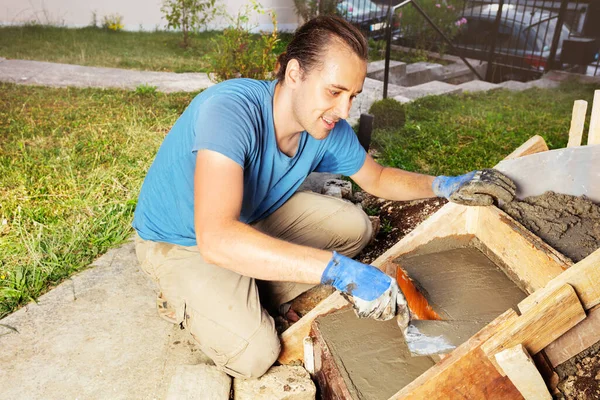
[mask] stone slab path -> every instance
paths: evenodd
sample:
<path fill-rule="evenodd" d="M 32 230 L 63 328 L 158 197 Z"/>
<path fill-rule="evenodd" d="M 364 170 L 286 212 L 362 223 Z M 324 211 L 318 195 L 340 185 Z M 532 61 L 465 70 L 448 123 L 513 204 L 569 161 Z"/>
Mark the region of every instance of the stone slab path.
<path fill-rule="evenodd" d="M 87 87 L 133 89 L 141 85 L 155 86 L 159 92 L 192 92 L 204 89 L 214 84 L 208 77 L 207 73 L 184 73 L 141 71 L 112 68 L 94 67 L 24 60 L 9 60 L 0 58 L 0 81 L 20 84 L 39 85 L 57 87 Z"/>

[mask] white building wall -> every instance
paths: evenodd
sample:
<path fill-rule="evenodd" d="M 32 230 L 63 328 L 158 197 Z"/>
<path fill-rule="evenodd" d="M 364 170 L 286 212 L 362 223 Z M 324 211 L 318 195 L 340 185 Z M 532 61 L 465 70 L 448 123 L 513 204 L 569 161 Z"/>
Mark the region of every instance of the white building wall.
<path fill-rule="evenodd" d="M 20 24 L 32 22 L 73 27 L 81 27 L 90 25 L 94 11 L 100 24 L 103 16 L 116 13 L 123 16 L 123 22 L 126 30 L 145 30 L 164 29 L 167 24 L 160 11 L 162 0 L 0 0 L 0 25 L 7 25 Z M 273 9 L 276 13 L 279 30 L 293 31 L 297 27 L 299 20 L 295 13 L 293 0 L 263 0 L 258 2 L 266 9 Z M 234 16 L 244 5 L 249 4 L 249 0 L 216 0 L 225 5 L 229 14 Z M 272 30 L 271 19 L 266 14 L 256 19 L 259 30 Z M 224 21 L 215 21 L 211 27 L 218 29 L 224 27 Z"/>

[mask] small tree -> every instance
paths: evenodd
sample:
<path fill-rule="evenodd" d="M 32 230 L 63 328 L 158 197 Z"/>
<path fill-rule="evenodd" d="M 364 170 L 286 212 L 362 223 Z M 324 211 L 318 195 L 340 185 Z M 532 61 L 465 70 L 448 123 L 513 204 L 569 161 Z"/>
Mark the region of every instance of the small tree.
<path fill-rule="evenodd" d="M 260 15 L 267 13 L 260 4 L 253 0 L 249 4 L 242 8 L 235 17 L 228 15 L 224 16 L 230 20 L 230 26 L 214 39 L 215 48 L 210 57 L 214 81 L 220 81 L 240 77 L 259 79 L 271 79 L 277 60 L 277 55 L 273 52 L 279 41 L 276 16 L 273 11 L 269 11 L 274 30 L 270 32 L 251 33 L 257 28 L 257 24 L 253 23 L 251 19 L 252 14 Z"/>
<path fill-rule="evenodd" d="M 217 0 L 163 0 L 163 5 L 161 9 L 167 21 L 167 29 L 180 29 L 183 34 L 182 46 L 186 48 L 190 46 L 190 32 L 196 32 L 202 28 L 206 28 L 207 24 L 215 17 L 216 11 L 215 4 Z"/>

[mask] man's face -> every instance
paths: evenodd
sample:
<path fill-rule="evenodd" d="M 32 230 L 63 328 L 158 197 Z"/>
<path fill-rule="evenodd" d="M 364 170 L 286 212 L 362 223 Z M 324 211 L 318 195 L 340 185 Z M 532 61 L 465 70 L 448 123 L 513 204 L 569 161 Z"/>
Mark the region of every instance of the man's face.
<path fill-rule="evenodd" d="M 325 139 L 334 127 L 337 121 L 348 118 L 353 99 L 361 92 L 366 74 L 367 64 L 343 44 L 335 40 L 330 42 L 329 49 L 323 53 L 323 64 L 314 68 L 310 71 L 304 73 L 302 78 L 298 82 L 293 98 L 293 111 L 296 122 L 314 138 L 320 140 Z"/>

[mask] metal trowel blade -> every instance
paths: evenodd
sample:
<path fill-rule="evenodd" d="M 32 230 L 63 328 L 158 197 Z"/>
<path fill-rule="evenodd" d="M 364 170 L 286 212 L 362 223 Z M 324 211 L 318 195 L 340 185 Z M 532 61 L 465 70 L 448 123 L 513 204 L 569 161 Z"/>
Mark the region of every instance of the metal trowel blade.
<path fill-rule="evenodd" d="M 407 346 L 412 356 L 426 356 L 438 354 L 447 354 L 466 341 L 487 324 L 479 321 L 459 321 L 437 320 L 412 320 L 405 331 L 404 334 Z"/>

